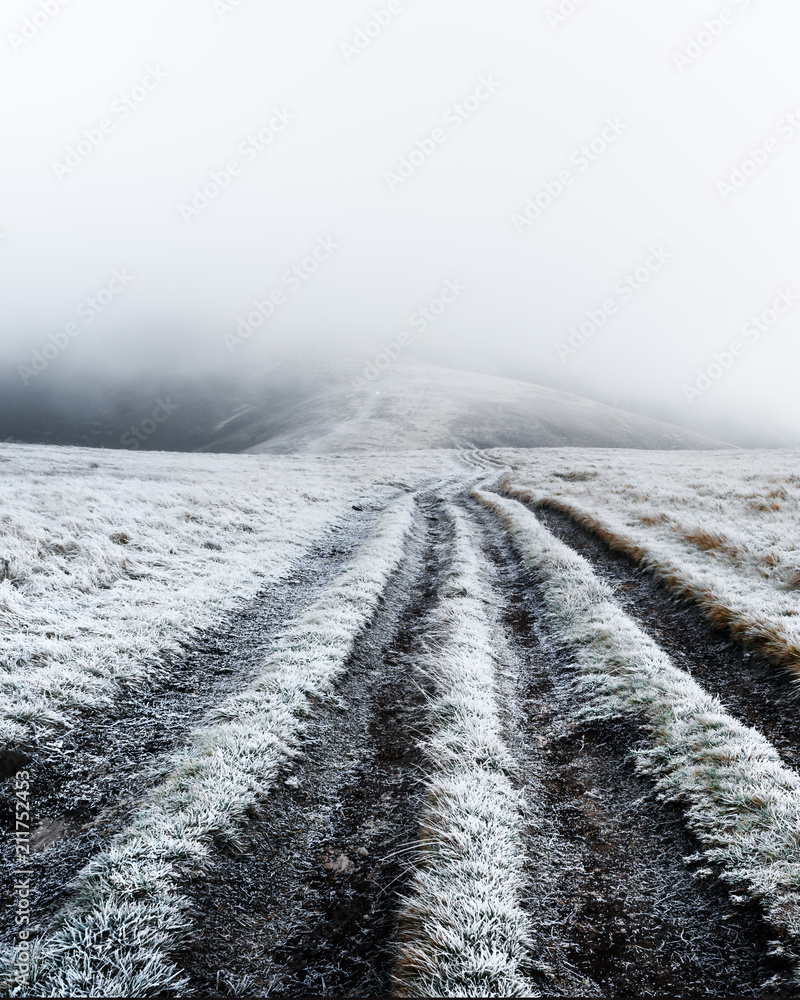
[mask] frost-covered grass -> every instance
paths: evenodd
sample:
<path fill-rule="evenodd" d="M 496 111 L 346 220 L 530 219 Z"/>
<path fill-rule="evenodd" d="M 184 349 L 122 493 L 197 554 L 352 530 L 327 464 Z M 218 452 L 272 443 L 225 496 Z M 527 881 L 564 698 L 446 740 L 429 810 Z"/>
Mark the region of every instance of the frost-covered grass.
<path fill-rule="evenodd" d="M 559 453 L 507 451 L 492 453 L 512 468 L 507 491 L 564 511 L 606 540 L 611 546 L 632 556 L 665 582 L 675 592 L 698 603 L 713 623 L 729 630 L 747 645 L 756 647 L 800 677 L 800 453 L 793 451 L 657 453 L 568 449 Z"/>
<path fill-rule="evenodd" d="M 520 503 L 485 492 L 477 497 L 501 516 L 518 551 L 542 585 L 547 629 L 576 656 L 591 703 L 590 711 L 599 717 L 628 712 L 644 713 L 651 733 L 651 745 L 637 753 L 639 768 L 654 776 L 662 797 L 682 802 L 688 825 L 704 845 L 704 856 L 720 865 L 720 875 L 733 887 L 742 887 L 762 903 L 769 923 L 789 936 L 795 949 L 800 942 L 800 776 L 783 765 L 773 746 L 758 732 L 741 724 L 685 672 L 675 667 L 667 655 L 614 603 L 611 589 L 596 577 L 586 561 L 554 537 Z"/>
<path fill-rule="evenodd" d="M 78 707 L 103 709 L 119 685 L 140 685 L 163 670 L 163 655 L 200 630 L 215 625 L 238 604 L 290 574 L 293 566 L 332 524 L 355 515 L 350 506 L 365 493 L 373 504 L 385 504 L 398 490 L 387 483 L 404 465 L 402 456 L 325 459 L 288 457 L 133 453 L 84 449 L 0 445 L 0 745 L 28 740 L 51 727 L 65 726 Z M 431 477 L 443 463 L 423 455 L 415 467 L 406 462 L 410 484 Z"/>
<path fill-rule="evenodd" d="M 502 737 L 495 687 L 495 671 L 503 639 L 490 619 L 492 602 L 483 582 L 488 575 L 462 515 L 450 507 L 454 548 L 452 565 L 431 623 L 436 640 L 422 665 L 436 683 L 437 695 L 430 707 L 432 736 L 423 748 L 433 770 L 424 798 L 421 838 L 412 885 L 400 911 L 395 995 L 415 997 L 537 996 L 522 973 L 527 951 L 527 919 L 520 906 L 524 883 L 522 798 L 511 780 L 517 767 Z"/>
<path fill-rule="evenodd" d="M 413 519 L 414 501 L 404 497 L 385 512 L 351 563 L 274 645 L 256 682 L 215 709 L 175 758 L 168 775 L 130 825 L 77 877 L 75 898 L 61 914 L 52 932 L 34 947 L 31 980 L 27 987 L 11 987 L 6 995 L 131 997 L 154 996 L 173 989 L 187 995 L 186 983 L 172 959 L 192 934 L 192 918 L 178 887 L 182 876 L 201 873 L 214 844 L 239 845 L 244 823 L 276 780 L 279 770 L 297 753 L 296 745 L 314 698 L 327 697 L 344 671 L 356 637 L 370 622 L 390 575 L 398 567 Z"/>

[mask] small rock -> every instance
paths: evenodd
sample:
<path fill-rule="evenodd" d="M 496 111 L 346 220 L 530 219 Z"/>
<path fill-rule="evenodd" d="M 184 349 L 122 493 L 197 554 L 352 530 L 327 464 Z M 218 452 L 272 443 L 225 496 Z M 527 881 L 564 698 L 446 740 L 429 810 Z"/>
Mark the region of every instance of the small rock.
<path fill-rule="evenodd" d="M 330 871 L 339 872 L 346 872 L 352 864 L 352 862 L 346 854 L 339 854 L 335 859 L 327 858 L 324 862 L 324 867 Z"/>

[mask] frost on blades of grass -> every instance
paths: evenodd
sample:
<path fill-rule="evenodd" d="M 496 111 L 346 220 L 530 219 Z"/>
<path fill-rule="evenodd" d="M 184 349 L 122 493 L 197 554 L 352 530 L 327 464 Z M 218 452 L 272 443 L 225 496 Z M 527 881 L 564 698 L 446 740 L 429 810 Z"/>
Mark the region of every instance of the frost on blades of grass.
<path fill-rule="evenodd" d="M 721 865 L 721 876 L 732 886 L 743 886 L 763 904 L 767 919 L 779 932 L 788 934 L 795 950 L 800 940 L 800 776 L 783 765 L 775 749 L 761 734 L 732 718 L 720 703 L 683 671 L 614 603 L 611 589 L 596 577 L 585 560 L 553 536 L 520 503 L 483 492 L 477 497 L 501 516 L 518 551 L 543 586 L 546 626 L 567 651 L 572 651 L 583 674 L 583 683 L 591 698 L 589 711 L 600 717 L 626 712 L 643 712 L 649 724 L 651 745 L 637 752 L 638 767 L 654 776 L 662 797 L 682 802 L 688 825 L 703 844 L 706 858 Z"/>
<path fill-rule="evenodd" d="M 420 840 L 411 887 L 401 907 L 395 995 L 417 997 L 538 996 L 522 974 L 528 946 L 526 917 L 520 906 L 524 885 L 523 802 L 512 781 L 516 765 L 502 738 L 495 688 L 495 671 L 503 637 L 489 619 L 492 602 L 483 582 L 487 575 L 462 515 L 452 508 L 448 511 L 454 538 L 453 562 L 431 624 L 435 638 L 422 666 L 436 683 L 437 694 L 430 708 L 433 735 L 424 747 L 433 772 L 425 792 Z"/>
<path fill-rule="evenodd" d="M 174 651 L 199 630 L 213 626 L 238 605 L 287 574 L 331 524 L 353 514 L 350 504 L 367 491 L 376 503 L 385 504 L 398 490 L 374 481 L 397 472 L 398 456 L 337 460 L 335 465 L 316 458 L 107 452 L 96 450 L 2 445 L 0 449 L 0 746 L 27 741 L 47 728 L 64 726 L 78 708 L 103 708 L 119 685 L 139 685 L 163 670 L 163 653 Z M 430 477 L 432 464 L 423 459 L 414 475 Z"/>
<path fill-rule="evenodd" d="M 299 752 L 296 747 L 314 698 L 329 696 L 344 670 L 355 639 L 371 620 L 390 575 L 398 567 L 413 519 L 414 501 L 404 497 L 385 512 L 355 557 L 309 609 L 275 643 L 258 678 L 248 689 L 215 708 L 174 759 L 168 775 L 126 830 L 77 877 L 75 897 L 61 913 L 52 932 L 34 946 L 29 987 L 6 987 L 6 995 L 140 997 L 176 990 L 187 996 L 188 986 L 172 960 L 193 932 L 187 901 L 179 893 L 180 878 L 201 872 L 214 844 L 239 845 L 242 826 L 274 782 L 280 768 Z"/>
<path fill-rule="evenodd" d="M 714 624 L 726 629 L 747 645 L 757 648 L 800 678 L 800 480 L 798 452 L 650 453 L 570 450 L 557 457 L 551 453 L 533 457 L 514 452 L 498 452 L 512 469 L 506 492 L 564 511 L 605 540 L 612 548 L 630 555 L 667 584 L 672 591 L 697 603 Z"/>

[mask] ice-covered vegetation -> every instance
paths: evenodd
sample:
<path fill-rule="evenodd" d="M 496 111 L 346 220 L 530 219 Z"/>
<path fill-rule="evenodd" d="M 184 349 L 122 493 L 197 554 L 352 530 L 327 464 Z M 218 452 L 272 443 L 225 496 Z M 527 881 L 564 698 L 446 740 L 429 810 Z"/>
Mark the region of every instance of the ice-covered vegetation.
<path fill-rule="evenodd" d="M 487 573 L 463 515 L 452 508 L 448 513 L 453 541 L 451 565 L 431 622 L 431 647 L 422 666 L 435 683 L 437 693 L 430 707 L 432 735 L 423 747 L 433 772 L 425 792 L 420 839 L 411 890 L 400 910 L 396 995 L 417 997 L 538 996 L 522 974 L 527 951 L 527 918 L 519 903 L 524 894 L 523 803 L 512 779 L 517 766 L 503 739 L 494 674 L 504 647 L 501 631 L 492 620 L 493 600 L 483 582 Z"/>
<path fill-rule="evenodd" d="M 506 484 L 507 491 L 565 511 L 606 540 L 613 548 L 628 553 L 666 582 L 674 591 L 697 602 L 715 624 L 728 629 L 745 643 L 758 647 L 796 674 L 800 674 L 800 473 L 796 452 L 682 452 L 678 469 L 674 453 L 566 450 L 559 451 L 491 453 L 512 469 Z"/>
<path fill-rule="evenodd" d="M 478 497 L 501 516 L 519 552 L 542 586 L 546 623 L 559 643 L 576 657 L 591 702 L 589 711 L 599 717 L 628 712 L 644 713 L 652 736 L 648 746 L 637 753 L 640 768 L 654 776 L 663 797 L 683 803 L 687 823 L 703 844 L 706 857 L 721 866 L 721 875 L 733 886 L 742 886 L 763 903 L 768 920 L 797 943 L 800 939 L 800 775 L 784 766 L 773 745 L 755 730 L 740 723 L 683 670 L 677 669 L 663 650 L 620 609 L 609 586 L 598 579 L 584 559 L 551 534 L 522 503 L 483 492 Z"/>
<path fill-rule="evenodd" d="M 40 942 L 33 955 L 30 984 L 11 989 L 11 995 L 132 997 L 157 995 L 173 989 L 185 990 L 186 984 L 172 959 L 191 931 L 192 919 L 178 885 L 182 875 L 200 873 L 214 845 L 240 843 L 241 827 L 293 756 L 312 700 L 331 696 L 357 636 L 370 621 L 388 580 L 402 558 L 405 539 L 413 521 L 413 500 L 404 498 L 389 506 L 352 562 L 275 644 L 254 684 L 215 708 L 173 761 L 166 779 L 154 792 L 134 820 L 78 877 L 74 901 L 63 911 L 52 934 Z"/>
<path fill-rule="evenodd" d="M 140 684 L 160 672 L 162 654 L 223 619 L 236 605 L 281 579 L 330 527 L 353 513 L 353 500 L 369 495 L 368 505 L 384 505 L 399 488 L 388 484 L 397 471 L 397 457 L 337 461 L 335 467 L 312 457 L 201 456 L 4 445 L 0 450 L 0 746 L 27 740 L 49 728 L 66 725 L 76 708 L 102 709 L 119 685 Z M 423 481 L 442 460 L 424 456 L 407 473 Z"/>
<path fill-rule="evenodd" d="M 581 556 L 550 533 L 534 513 L 537 504 L 557 507 L 645 565 L 718 622 L 792 667 L 800 662 L 800 480 L 793 453 L 634 453 L 604 450 L 381 453 L 338 456 L 176 455 L 0 445 L 0 749 L 4 766 L 41 767 L 31 812 L 32 866 L 41 878 L 28 984 L 15 977 L 11 940 L 0 961 L 0 995 L 191 996 L 231 970 L 231 990 L 293 982 L 296 969 L 318 961 L 313 982 L 335 975 L 341 931 L 343 968 L 354 951 L 371 978 L 402 996 L 523 996 L 607 983 L 598 935 L 625 922 L 627 966 L 652 953 L 652 981 L 675 966 L 662 957 L 681 944 L 641 895 L 630 905 L 606 891 L 627 879 L 592 870 L 596 850 L 628 851 L 619 816 L 661 823 L 658 797 L 677 802 L 700 846 L 693 870 L 726 880 L 734 901 L 757 900 L 790 959 L 800 947 L 800 777 L 792 768 L 792 721 L 779 731 L 782 759 L 749 713 L 748 690 L 726 709 L 727 686 L 715 698 L 666 654 L 677 639 L 663 620 L 637 625 Z M 179 696 L 164 711 L 157 693 L 180 694 L 180 668 L 204 684 L 206 664 L 224 676 L 174 734 L 128 762 L 141 779 L 132 793 L 111 780 L 107 796 L 74 800 L 86 753 L 102 730 L 91 775 L 114 775 L 118 729 L 100 724 L 134 702 L 126 688 L 147 691 L 143 738 L 183 711 Z M 294 879 L 290 892 L 268 866 L 236 882 L 241 847 L 255 856 L 267 799 L 286 818 L 287 855 L 269 848 Z M 244 960 L 225 965 L 236 926 L 207 921 L 214 893 L 234 886 L 240 913 L 258 912 Z M 642 844 L 657 855 L 678 842 L 674 811 Z M 316 960 L 294 934 L 301 923 L 307 935 L 331 934 Z M 68 903 L 43 897 L 86 862 L 75 879 Z M 710 890 L 704 913 L 714 912 L 721 887 L 687 879 L 691 913 L 695 886 Z M 583 737 L 591 729 L 628 734 L 593 748 Z M 689 851 L 678 850 L 658 871 L 667 882 Z M 254 612 L 281 624 L 269 646 Z M 616 797 L 605 794 L 624 766 L 631 783 Z M 706 680 L 717 670 L 717 634 L 708 645 Z M 725 929 L 757 909 L 727 910 Z M 69 726 L 78 752 L 51 736 Z M 538 848 L 556 843 L 563 857 L 543 859 Z M 362 708 L 341 728 L 345 701 Z M 728 943 L 722 942 L 718 965 L 727 976 Z M 779 712 L 798 708 L 789 691 Z M 415 697 L 397 699 L 401 679 Z M 221 637 L 206 659 L 193 655 Z M 471 490 L 496 517 L 468 499 Z M 569 943 L 557 930 L 571 921 Z M 331 869 L 328 854 L 349 864 Z M 128 727 L 139 740 L 138 714 Z"/>

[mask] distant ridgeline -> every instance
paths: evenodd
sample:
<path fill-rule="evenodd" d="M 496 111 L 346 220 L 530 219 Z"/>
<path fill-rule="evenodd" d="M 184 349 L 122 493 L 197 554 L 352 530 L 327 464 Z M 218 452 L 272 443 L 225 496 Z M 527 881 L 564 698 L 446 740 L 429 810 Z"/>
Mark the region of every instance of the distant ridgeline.
<path fill-rule="evenodd" d="M 286 361 L 258 371 L 221 376 L 133 375 L 101 379 L 84 374 L 57 377 L 50 370 L 24 384 L 10 372 L 0 380 L 0 441 L 140 450 L 237 453 L 249 450 L 278 454 L 305 453 L 326 454 L 441 449 L 576 447 L 676 449 L 720 448 L 726 445 L 683 428 L 558 390 L 517 380 L 446 368 L 398 356 L 384 369 L 364 378 L 371 359 L 332 361 Z"/>
<path fill-rule="evenodd" d="M 238 418 L 249 411 L 257 401 L 243 384 L 218 380 L 184 380 L 163 378 L 138 386 L 128 383 L 82 380 L 58 383 L 31 382 L 25 386 L 9 377 L 0 382 L 0 442 L 32 443 L 110 448 L 180 451 L 213 450 L 222 424 L 234 427 Z"/>

